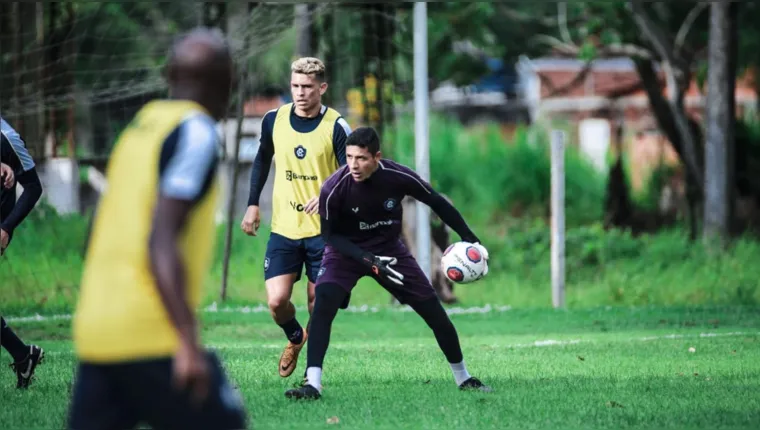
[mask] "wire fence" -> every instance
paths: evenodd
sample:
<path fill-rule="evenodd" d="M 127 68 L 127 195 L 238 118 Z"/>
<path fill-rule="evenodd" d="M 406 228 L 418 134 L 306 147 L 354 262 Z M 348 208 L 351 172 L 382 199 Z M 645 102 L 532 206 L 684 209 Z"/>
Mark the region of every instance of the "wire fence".
<path fill-rule="evenodd" d="M 264 302 L 262 265 L 267 235 L 266 225 L 258 239 L 244 236 L 238 227 L 246 206 L 251 165 L 257 149 L 261 118 L 267 110 L 289 101 L 289 65 L 300 54 L 318 56 L 326 63 L 329 86 L 324 102 L 344 114 L 353 129 L 362 124 L 375 126 L 392 146 L 413 99 L 412 17 L 410 8 L 381 4 L 347 6 L 329 2 L 297 6 L 263 2 L 174 2 L 153 4 L 142 2 L 13 2 L 0 5 L 0 96 L 0 115 L 22 134 L 43 181 L 44 197 L 26 221 L 18 228 L 11 247 L 0 261 L 0 303 L 23 307 L 70 308 L 78 289 L 88 222 L 105 186 L 104 173 L 110 151 L 122 129 L 146 101 L 165 96 L 166 86 L 160 74 L 167 50 L 176 35 L 199 24 L 220 27 L 230 39 L 242 84 L 232 101 L 227 119 L 218 124 L 224 147 L 220 173 L 224 190 L 218 209 L 219 236 L 217 262 L 208 282 L 207 298 Z M 271 175 L 261 202 L 265 223 L 270 220 L 272 179 Z"/>

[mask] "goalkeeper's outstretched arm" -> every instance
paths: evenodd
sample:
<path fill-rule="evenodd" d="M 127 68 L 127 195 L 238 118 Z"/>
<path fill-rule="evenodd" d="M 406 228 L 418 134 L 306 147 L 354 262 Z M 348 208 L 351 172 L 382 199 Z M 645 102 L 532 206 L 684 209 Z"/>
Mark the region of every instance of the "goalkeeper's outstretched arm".
<path fill-rule="evenodd" d="M 405 168 L 403 173 L 409 178 L 407 188 L 407 194 L 431 208 L 441 220 L 458 234 L 462 240 L 471 243 L 480 243 L 479 239 L 470 228 L 459 211 L 445 198 L 439 193 L 426 181 L 421 178 L 416 172 L 409 168 Z"/>

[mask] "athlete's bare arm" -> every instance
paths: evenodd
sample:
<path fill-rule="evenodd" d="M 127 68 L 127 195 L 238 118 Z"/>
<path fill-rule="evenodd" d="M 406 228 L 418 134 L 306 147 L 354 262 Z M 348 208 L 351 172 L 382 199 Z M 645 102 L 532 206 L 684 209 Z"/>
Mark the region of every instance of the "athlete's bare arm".
<path fill-rule="evenodd" d="M 177 244 L 188 215 L 193 207 L 193 202 L 162 196 L 158 200 L 153 221 L 153 229 L 150 239 L 150 257 L 152 269 L 157 283 L 159 292 L 169 315 L 178 330 L 182 343 L 189 345 L 195 345 L 199 344 L 196 321 L 193 312 L 188 305 L 185 295 L 185 284 L 184 267 Z"/>

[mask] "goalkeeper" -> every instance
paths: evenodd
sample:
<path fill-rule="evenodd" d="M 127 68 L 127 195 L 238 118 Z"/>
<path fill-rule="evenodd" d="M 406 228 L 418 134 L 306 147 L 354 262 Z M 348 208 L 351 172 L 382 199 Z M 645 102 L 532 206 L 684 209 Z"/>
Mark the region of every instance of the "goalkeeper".
<path fill-rule="evenodd" d="M 409 251 L 399 238 L 403 213 L 399 202 L 408 195 L 427 205 L 466 242 L 479 243 L 478 239 L 455 208 L 412 170 L 391 160 L 381 160 L 379 137 L 373 128 L 363 127 L 356 129 L 348 138 L 346 144 L 347 166 L 340 169 L 325 182 L 320 193 L 320 210 L 322 233 L 327 244 L 322 265 L 319 271 L 312 321 L 311 337 L 307 350 L 307 377 L 304 386 L 286 392 L 286 397 L 300 399 L 317 399 L 321 397 L 322 366 L 330 338 L 331 326 L 340 306 L 361 277 L 371 276 L 402 303 L 407 303 L 430 327 L 451 368 L 456 383 L 460 389 L 491 390 L 479 380 L 470 375 L 465 365 L 456 329 L 440 303 L 431 284 Z M 483 257 L 488 258 L 486 248 L 477 245 Z"/>

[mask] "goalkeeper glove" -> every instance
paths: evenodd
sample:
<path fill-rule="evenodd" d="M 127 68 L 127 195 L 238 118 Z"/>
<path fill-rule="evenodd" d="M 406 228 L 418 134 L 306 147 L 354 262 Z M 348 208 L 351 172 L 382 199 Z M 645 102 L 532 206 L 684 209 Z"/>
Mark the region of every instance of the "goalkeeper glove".
<path fill-rule="evenodd" d="M 403 281 L 404 277 L 402 274 L 390 267 L 396 264 L 398 260 L 394 257 L 372 256 L 371 269 L 374 274 L 382 279 L 387 280 L 400 286 L 403 286 Z"/>
<path fill-rule="evenodd" d="M 478 250 L 485 261 L 484 260 L 485 267 L 483 273 L 479 279 L 485 277 L 488 273 L 488 264 L 489 254 L 487 250 L 483 245 L 478 242 L 473 243 L 473 244 Z"/>

